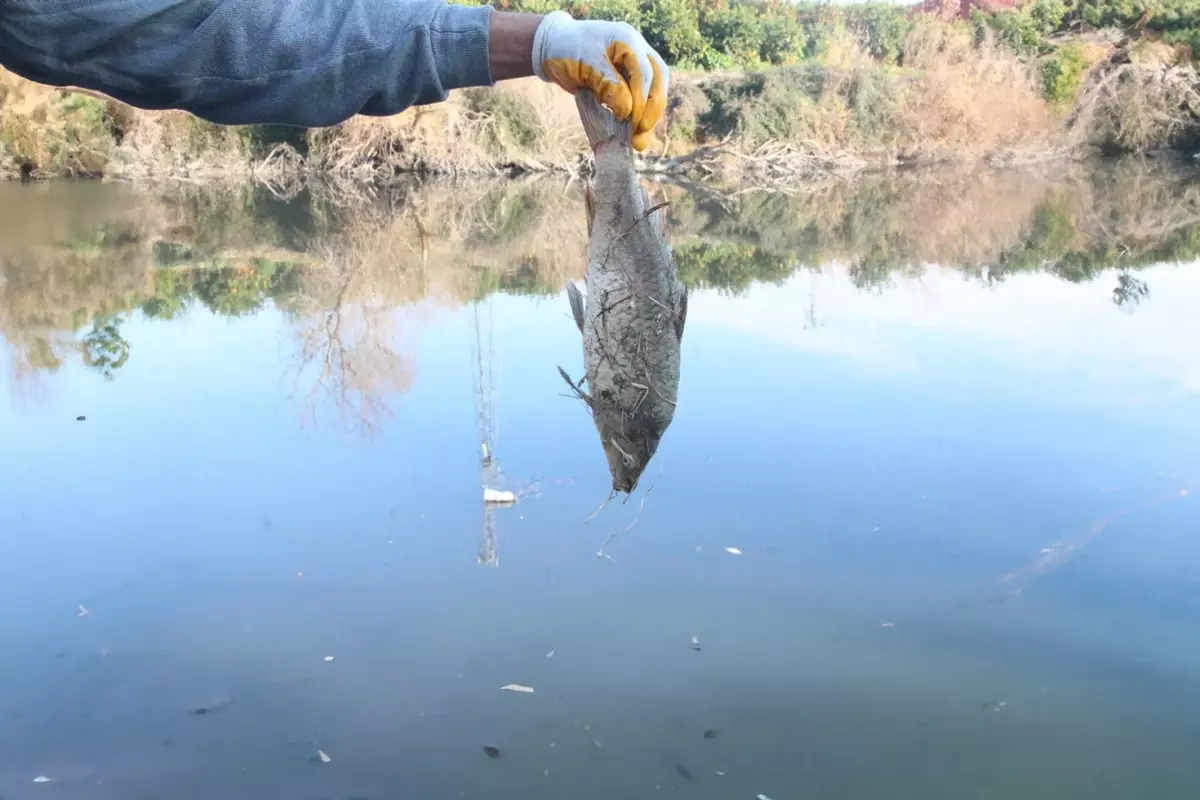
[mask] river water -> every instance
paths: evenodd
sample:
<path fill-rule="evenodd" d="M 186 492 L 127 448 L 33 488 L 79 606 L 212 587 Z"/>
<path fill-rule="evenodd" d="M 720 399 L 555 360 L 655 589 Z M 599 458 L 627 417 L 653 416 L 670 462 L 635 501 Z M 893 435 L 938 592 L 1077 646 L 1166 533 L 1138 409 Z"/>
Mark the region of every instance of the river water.
<path fill-rule="evenodd" d="M 606 503 L 611 481 L 594 424 L 557 372 L 582 373 L 582 350 L 563 286 L 582 277 L 583 215 L 579 186 L 556 182 L 410 186 L 364 198 L 321 188 L 283 199 L 267 191 L 136 190 L 108 184 L 0 185 L 0 793 L 2 798 L 715 798 L 936 800 L 1198 798 L 1200 790 L 1200 393 L 1200 174 L 1179 168 L 1126 162 L 1037 173 L 916 173 L 810 187 L 790 195 L 662 188 L 681 274 L 691 286 L 677 414 L 635 494 Z M 515 493 L 515 505 L 484 507 L 483 486 Z"/>

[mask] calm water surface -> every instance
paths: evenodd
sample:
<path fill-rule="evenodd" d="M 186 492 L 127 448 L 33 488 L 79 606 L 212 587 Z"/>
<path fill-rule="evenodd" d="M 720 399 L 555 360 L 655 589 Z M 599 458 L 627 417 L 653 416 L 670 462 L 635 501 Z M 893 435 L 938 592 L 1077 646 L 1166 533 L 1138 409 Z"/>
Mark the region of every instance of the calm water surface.
<path fill-rule="evenodd" d="M 692 285 L 678 411 L 636 494 L 604 505 L 611 483 L 594 424 L 556 371 L 582 372 L 582 349 L 562 287 L 582 275 L 582 210 L 577 188 L 551 185 L 429 187 L 359 202 L 310 192 L 286 202 L 261 193 L 147 195 L 114 186 L 0 186 L 0 778 L 2 798 L 657 798 L 1079 800 L 1200 797 L 1200 359 L 1199 183 L 1194 173 L 1125 166 L 1054 175 L 988 174 L 880 178 L 791 197 L 668 192 L 679 269 Z M 484 508 L 482 483 L 520 496 L 511 507 Z"/>

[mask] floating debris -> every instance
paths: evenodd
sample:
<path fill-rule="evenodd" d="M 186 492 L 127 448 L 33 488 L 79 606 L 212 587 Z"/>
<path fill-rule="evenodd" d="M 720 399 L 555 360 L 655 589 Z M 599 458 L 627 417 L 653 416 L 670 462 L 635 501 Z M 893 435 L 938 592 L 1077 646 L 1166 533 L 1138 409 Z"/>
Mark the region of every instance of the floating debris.
<path fill-rule="evenodd" d="M 483 749 L 484 752 L 489 758 L 494 759 L 499 758 L 501 754 L 500 750 L 496 747 L 492 746 L 484 746 Z"/>
<path fill-rule="evenodd" d="M 231 704 L 233 698 L 226 696 L 207 706 L 200 706 L 192 709 L 189 713 L 196 716 L 200 716 L 214 714 L 224 709 Z"/>
<path fill-rule="evenodd" d="M 535 693 L 535 689 L 533 687 L 519 684 L 508 684 L 500 688 L 504 691 L 508 691 L 522 693 Z"/>
<path fill-rule="evenodd" d="M 86 416 L 82 415 L 80 415 L 76 417 L 76 421 L 83 422 L 81 421 L 86 421 Z"/>
<path fill-rule="evenodd" d="M 45 783 L 54 782 L 54 779 L 48 777 L 44 775 L 39 775 L 33 779 L 33 783 Z"/>
<path fill-rule="evenodd" d="M 332 760 L 330 756 L 326 754 L 323 750 L 318 750 L 317 755 L 321 763 L 330 764 Z"/>
<path fill-rule="evenodd" d="M 517 499 L 516 495 L 510 491 L 484 488 L 484 502 L 488 504 L 497 504 L 510 505 L 516 503 Z"/>
<path fill-rule="evenodd" d="M 714 739 L 717 735 L 717 731 L 714 729 L 706 729 L 703 733 L 703 739 Z"/>
<path fill-rule="evenodd" d="M 77 617 L 82 617 L 87 616 L 90 612 L 81 603 L 78 607 Z"/>
<path fill-rule="evenodd" d="M 690 645 L 688 649 L 695 651 L 700 651 L 701 649 L 698 637 L 692 636 Z"/>
<path fill-rule="evenodd" d="M 743 551 L 736 547 L 725 547 L 724 550 L 729 554 L 738 556 L 743 555 Z"/>
<path fill-rule="evenodd" d="M 327 662 L 331 662 L 335 660 L 335 656 L 329 655 L 331 656 L 328 656 L 324 657 L 324 661 Z"/>
<path fill-rule="evenodd" d="M 546 654 L 546 658 L 551 658 L 554 656 L 556 651 L 553 649 Z"/>
<path fill-rule="evenodd" d="M 723 777 L 726 773 L 724 771 L 715 771 L 715 775 Z"/>
<path fill-rule="evenodd" d="M 303 577 L 303 571 L 299 571 L 297 574 L 297 576 L 298 578 Z"/>
<path fill-rule="evenodd" d="M 690 781 L 695 780 L 687 767 L 681 764 L 676 764 L 675 769 L 676 773 L 686 780 Z"/>
<path fill-rule="evenodd" d="M 888 628 L 892 628 L 896 627 L 895 623 L 889 622 L 883 622 L 885 623 L 881 623 L 881 627 Z"/>
<path fill-rule="evenodd" d="M 756 796 L 757 800 L 771 800 L 771 798 L 770 798 L 764 794 L 757 794 Z"/>

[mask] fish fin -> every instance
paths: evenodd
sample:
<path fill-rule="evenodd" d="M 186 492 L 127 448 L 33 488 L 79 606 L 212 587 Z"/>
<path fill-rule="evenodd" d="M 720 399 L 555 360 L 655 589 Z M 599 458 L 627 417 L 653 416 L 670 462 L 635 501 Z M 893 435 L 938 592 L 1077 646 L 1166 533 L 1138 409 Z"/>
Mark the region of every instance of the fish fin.
<path fill-rule="evenodd" d="M 572 380 L 563 368 L 559 365 L 558 370 L 561 376 L 571 389 L 573 393 L 587 405 L 591 407 L 593 403 L 591 396 L 580 388 L 579 384 Z M 581 378 L 580 384 L 583 382 Z"/>
<path fill-rule="evenodd" d="M 621 122 L 586 89 L 575 93 L 576 104 L 585 133 L 593 150 L 608 142 L 619 141 L 632 146 L 632 119 Z"/>
<path fill-rule="evenodd" d="M 585 188 L 585 207 L 588 237 L 590 239 L 594 225 L 595 215 L 595 204 L 591 189 L 591 185 L 589 183 Z"/>
<path fill-rule="evenodd" d="M 688 289 L 685 283 L 683 287 L 680 299 L 677 308 L 674 324 L 677 337 L 681 342 L 686 321 L 688 302 Z"/>
<path fill-rule="evenodd" d="M 581 293 L 574 283 L 567 283 L 567 289 L 572 315 L 582 335 L 584 329 L 584 299 Z"/>

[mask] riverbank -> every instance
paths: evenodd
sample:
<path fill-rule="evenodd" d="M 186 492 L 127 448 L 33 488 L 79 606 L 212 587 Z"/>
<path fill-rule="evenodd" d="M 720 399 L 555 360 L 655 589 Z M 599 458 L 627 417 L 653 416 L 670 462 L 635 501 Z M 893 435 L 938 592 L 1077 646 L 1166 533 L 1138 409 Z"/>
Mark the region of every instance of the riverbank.
<path fill-rule="evenodd" d="M 1009 163 L 1078 157 L 1094 153 L 1141 153 L 1171 149 L 1191 152 L 1200 140 L 1200 74 L 1178 47 L 1151 39 L 1133 41 L 1102 31 L 1058 42 L 1052 54 L 1034 59 L 964 26 L 927 18 L 911 26 L 903 40 L 903 65 L 889 65 L 872 56 L 863 40 L 847 35 L 826 42 L 818 59 L 755 71 L 677 72 L 668 113 L 642 166 L 647 171 L 707 180 L 776 184 L 893 165 L 983 161 Z M 454 93 L 446 103 L 411 110 L 388 119 L 356 118 L 334 128 L 311 130 L 265 126 L 219 127 L 178 112 L 141 112 L 100 95 L 51 89 L 0 72 L 0 175 L 10 178 L 100 177 L 119 180 L 262 181 L 291 191 L 311 178 L 387 185 L 408 174 L 481 175 L 580 171 L 589 156 L 571 97 L 534 79 Z"/>

